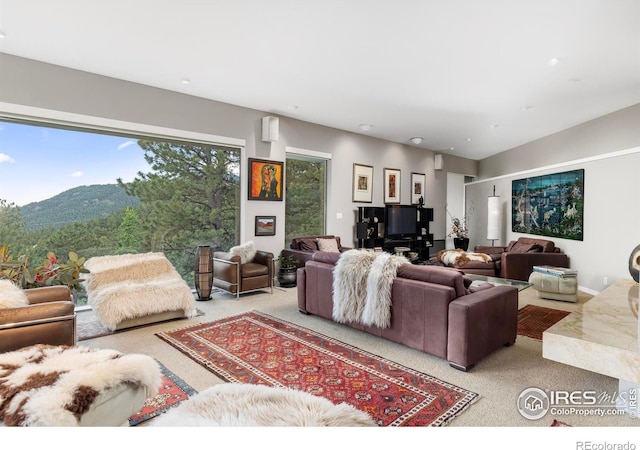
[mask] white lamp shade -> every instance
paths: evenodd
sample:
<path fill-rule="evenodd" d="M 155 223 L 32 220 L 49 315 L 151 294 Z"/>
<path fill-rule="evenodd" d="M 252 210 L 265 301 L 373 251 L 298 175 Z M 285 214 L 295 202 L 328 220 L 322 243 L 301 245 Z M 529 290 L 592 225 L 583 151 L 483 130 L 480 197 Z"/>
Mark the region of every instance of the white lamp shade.
<path fill-rule="evenodd" d="M 500 200 L 500 196 L 489 196 L 488 199 L 487 231 L 487 240 L 500 240 L 501 234 L 501 227 Z"/>

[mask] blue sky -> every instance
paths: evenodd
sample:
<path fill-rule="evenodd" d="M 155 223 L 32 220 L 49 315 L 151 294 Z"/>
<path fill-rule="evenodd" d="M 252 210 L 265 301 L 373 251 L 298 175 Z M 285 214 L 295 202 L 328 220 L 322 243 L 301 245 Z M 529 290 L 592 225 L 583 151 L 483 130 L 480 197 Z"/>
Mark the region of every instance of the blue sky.
<path fill-rule="evenodd" d="M 144 159 L 142 149 L 138 146 L 135 138 L 113 136 L 20 124 L 0 121 L 0 198 L 21 206 L 32 202 L 44 200 L 71 188 L 83 185 L 116 183 L 116 178 L 122 178 L 125 182 L 132 181 L 139 171 L 149 172 L 150 168 Z"/>

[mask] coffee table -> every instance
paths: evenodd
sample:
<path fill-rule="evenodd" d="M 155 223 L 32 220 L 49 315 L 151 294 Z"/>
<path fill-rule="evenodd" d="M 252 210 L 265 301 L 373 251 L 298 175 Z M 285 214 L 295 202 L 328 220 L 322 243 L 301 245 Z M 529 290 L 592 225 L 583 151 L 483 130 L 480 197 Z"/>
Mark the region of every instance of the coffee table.
<path fill-rule="evenodd" d="M 471 279 L 474 283 L 483 282 L 492 283 L 490 284 L 499 285 L 512 286 L 517 287 L 519 291 L 521 291 L 529 287 L 533 286 L 533 284 L 526 281 L 506 279 L 504 278 L 489 276 L 473 274 L 465 274 L 465 276 Z"/>
<path fill-rule="evenodd" d="M 575 311 L 543 332 L 543 357 L 555 361 L 619 379 L 618 393 L 615 397 L 617 408 L 626 412 L 636 418 L 640 417 L 640 403 L 638 397 L 640 393 L 640 346 L 639 342 L 640 328 L 638 320 L 638 304 L 640 285 L 631 280 L 622 279 L 617 281 L 585 303 L 581 309 Z"/>

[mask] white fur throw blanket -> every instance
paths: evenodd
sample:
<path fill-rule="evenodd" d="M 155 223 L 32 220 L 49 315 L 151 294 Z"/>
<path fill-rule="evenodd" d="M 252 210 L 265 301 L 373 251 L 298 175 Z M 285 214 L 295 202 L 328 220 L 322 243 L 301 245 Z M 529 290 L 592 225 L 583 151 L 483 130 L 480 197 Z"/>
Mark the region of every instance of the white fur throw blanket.
<path fill-rule="evenodd" d="M 437 260 L 448 266 L 453 266 L 455 265 L 460 266 L 470 261 L 476 261 L 487 262 L 491 261 L 491 257 L 488 255 L 483 253 L 467 252 L 460 249 L 454 250 L 442 250 L 437 253 Z"/>
<path fill-rule="evenodd" d="M 83 416 L 106 390 L 124 384 L 146 387 L 147 397 L 155 396 L 162 382 L 162 374 L 158 363 L 150 356 L 138 354 L 123 354 L 114 350 L 79 347 L 36 345 L 19 350 L 0 354 L 0 419 L 6 426 L 78 426 Z"/>
<path fill-rule="evenodd" d="M 386 253 L 377 253 L 353 249 L 342 253 L 335 267 L 333 283 L 333 306 L 332 317 L 336 322 L 345 323 L 349 322 L 384 328 L 389 327 L 391 322 L 391 287 L 399 266 L 409 263 L 406 258 Z"/>
<path fill-rule="evenodd" d="M 190 398 L 152 421 L 150 426 L 175 426 L 179 427 L 194 426 L 221 427 L 242 426 L 281 427 L 285 426 L 308 427 L 344 427 L 377 426 L 374 420 L 366 413 L 346 403 L 334 404 L 329 400 L 306 392 L 287 388 L 262 385 L 225 383 L 212 386 Z"/>
<path fill-rule="evenodd" d="M 183 310 L 185 317 L 191 318 L 197 314 L 194 296 L 190 288 L 163 253 L 144 253 L 93 257 L 86 261 L 85 266 L 90 272 L 83 283 L 87 293 L 88 302 L 104 326 L 110 330 L 115 330 L 121 321 L 165 312 Z"/>

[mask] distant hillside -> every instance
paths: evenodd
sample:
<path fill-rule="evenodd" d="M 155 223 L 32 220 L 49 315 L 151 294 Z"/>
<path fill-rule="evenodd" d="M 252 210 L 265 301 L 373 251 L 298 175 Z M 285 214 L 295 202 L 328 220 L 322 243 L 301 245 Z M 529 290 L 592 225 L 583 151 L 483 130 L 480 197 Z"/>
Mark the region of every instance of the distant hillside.
<path fill-rule="evenodd" d="M 30 203 L 21 207 L 21 213 L 26 221 L 28 230 L 33 231 L 51 226 L 58 228 L 76 222 L 86 222 L 90 220 L 104 217 L 130 206 L 139 206 L 139 201 L 137 197 L 128 196 L 121 187 L 116 184 L 81 186 L 63 192 L 49 199 L 38 202 Z"/>

